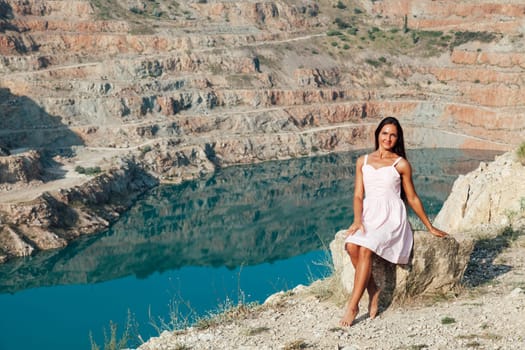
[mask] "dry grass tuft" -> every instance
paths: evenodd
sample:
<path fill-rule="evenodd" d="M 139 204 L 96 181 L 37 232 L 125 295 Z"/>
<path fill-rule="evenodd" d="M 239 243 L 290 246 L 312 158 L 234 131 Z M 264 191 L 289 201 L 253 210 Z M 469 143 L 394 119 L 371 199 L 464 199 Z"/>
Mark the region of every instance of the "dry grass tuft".
<path fill-rule="evenodd" d="M 305 349 L 310 347 L 304 340 L 300 339 L 298 340 L 292 341 L 286 344 L 285 345 L 283 349 L 284 350 L 290 350 Z"/>

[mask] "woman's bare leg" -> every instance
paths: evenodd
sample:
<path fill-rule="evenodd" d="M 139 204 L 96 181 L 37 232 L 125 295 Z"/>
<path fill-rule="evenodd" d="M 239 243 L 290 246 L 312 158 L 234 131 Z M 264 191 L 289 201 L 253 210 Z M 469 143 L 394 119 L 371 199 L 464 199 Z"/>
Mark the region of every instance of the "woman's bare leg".
<path fill-rule="evenodd" d="M 370 281 L 367 287 L 367 289 L 369 296 L 369 300 L 368 309 L 370 318 L 373 319 L 377 316 L 379 309 L 379 301 L 380 291 L 381 291 L 377 286 L 373 280 L 372 276 L 371 278 L 373 286 L 369 286 L 371 285 Z"/>
<path fill-rule="evenodd" d="M 375 281 L 371 272 L 368 283 L 366 288 L 369 296 L 369 300 L 368 309 L 370 318 L 374 318 L 377 316 L 379 308 L 379 300 L 380 290 L 375 282 Z M 347 243 L 345 248 L 350 256 L 351 262 L 355 269 L 357 267 L 359 259 L 359 252 L 362 247 L 351 243 Z M 355 273 L 354 280 L 354 286 L 355 284 L 355 278 L 358 276 Z"/>
<path fill-rule="evenodd" d="M 369 282 L 371 276 L 373 252 L 365 247 L 359 247 L 357 257 L 355 268 L 356 269 L 353 289 L 347 307 L 345 314 L 340 323 L 343 326 L 351 326 L 359 311 L 358 304 Z M 355 255 L 355 248 L 349 243 L 348 250 L 351 255 Z M 351 249 L 353 253 L 350 253 Z"/>

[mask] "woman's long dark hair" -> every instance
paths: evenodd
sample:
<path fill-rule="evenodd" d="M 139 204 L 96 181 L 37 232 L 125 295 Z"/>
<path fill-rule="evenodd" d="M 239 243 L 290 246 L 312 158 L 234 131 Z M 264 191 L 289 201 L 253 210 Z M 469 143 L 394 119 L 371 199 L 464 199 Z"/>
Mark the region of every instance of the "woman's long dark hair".
<path fill-rule="evenodd" d="M 398 134 L 398 138 L 392 150 L 397 155 L 407 159 L 405 150 L 404 141 L 403 131 L 401 126 L 399 122 L 396 118 L 392 117 L 385 117 L 379 124 L 375 131 L 375 150 L 379 149 L 379 140 L 378 142 L 379 135 L 383 127 L 390 124 L 396 126 Z M 404 190 L 401 185 L 401 192 L 400 194 L 403 201 L 406 201 L 406 195 Z"/>
<path fill-rule="evenodd" d="M 393 117 L 385 117 L 379 124 L 375 131 L 375 150 L 379 149 L 379 140 L 378 142 L 379 135 L 383 127 L 390 124 L 396 126 L 398 135 L 398 138 L 392 150 L 396 154 L 406 159 L 406 155 L 404 143 L 404 139 L 402 127 L 397 119 Z"/>

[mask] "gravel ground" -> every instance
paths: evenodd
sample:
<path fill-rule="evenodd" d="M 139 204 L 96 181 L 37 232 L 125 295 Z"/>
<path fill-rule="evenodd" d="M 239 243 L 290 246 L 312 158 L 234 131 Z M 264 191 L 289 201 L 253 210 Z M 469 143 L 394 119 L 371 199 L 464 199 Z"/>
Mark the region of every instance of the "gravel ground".
<path fill-rule="evenodd" d="M 252 308 L 238 308 L 233 312 L 221 316 L 205 329 L 191 328 L 174 332 L 165 332 L 140 346 L 139 350 L 190 349 L 358 349 L 525 349 L 525 235 L 507 237 L 499 244 L 481 244 L 476 246 L 471 263 L 467 269 L 465 280 L 465 289 L 456 297 L 414 302 L 410 304 L 386 309 L 374 320 L 368 319 L 365 297 L 362 302 L 360 314 L 352 327 L 342 329 L 338 323 L 343 314 L 343 305 L 331 299 L 320 300 L 318 291 L 328 287 L 328 281 L 319 281 L 308 287 L 298 286 L 294 291 L 273 295 L 263 306 Z"/>

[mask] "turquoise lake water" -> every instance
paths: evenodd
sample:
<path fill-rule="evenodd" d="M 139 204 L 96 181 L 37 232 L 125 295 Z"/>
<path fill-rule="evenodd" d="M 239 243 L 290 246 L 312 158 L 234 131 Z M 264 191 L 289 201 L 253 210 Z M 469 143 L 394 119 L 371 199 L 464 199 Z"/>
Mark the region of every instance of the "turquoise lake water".
<path fill-rule="evenodd" d="M 110 322 L 115 322 L 121 331 L 130 316 L 143 340 L 156 335 L 157 329 L 170 319 L 170 310 L 177 312 L 179 321 L 191 321 L 215 310 L 226 302 L 262 302 L 270 295 L 325 276 L 329 271 L 326 265 L 329 258 L 326 248 L 336 232 L 348 226 L 352 220 L 353 175 L 355 170 L 355 159 L 362 153 L 356 152 L 222 169 L 207 178 L 174 186 L 161 186 L 146 194 L 106 232 L 79 240 L 65 249 L 40 253 L 28 258 L 14 260 L 0 266 L 0 350 L 52 349 L 56 350 L 91 349 L 90 335 L 103 350 L 104 332 L 109 333 Z M 430 216 L 436 216 L 458 175 L 469 172 L 477 167 L 480 161 L 492 160 L 497 152 L 444 149 L 409 150 L 408 156 L 414 169 L 414 182 Z"/>

